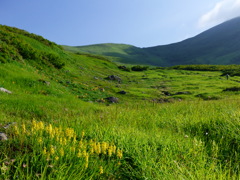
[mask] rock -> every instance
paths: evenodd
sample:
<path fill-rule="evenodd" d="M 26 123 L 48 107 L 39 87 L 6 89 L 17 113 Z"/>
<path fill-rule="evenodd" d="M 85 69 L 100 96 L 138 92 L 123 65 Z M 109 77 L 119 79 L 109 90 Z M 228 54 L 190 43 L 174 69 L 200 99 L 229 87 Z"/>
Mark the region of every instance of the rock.
<path fill-rule="evenodd" d="M 5 133 L 1 132 L 0 133 L 0 141 L 4 141 L 8 140 L 7 135 Z"/>
<path fill-rule="evenodd" d="M 118 81 L 120 84 L 122 81 L 123 80 L 119 77 L 115 75 L 111 75 L 106 78 L 106 79 L 116 81 Z"/>
<path fill-rule="evenodd" d="M 48 85 L 49 87 L 50 83 L 51 82 L 47 81 L 41 79 L 37 81 L 44 83 L 42 84 L 44 84 Z"/>
<path fill-rule="evenodd" d="M 167 96 L 171 96 L 171 93 L 167 91 L 162 91 L 163 94 Z"/>
<path fill-rule="evenodd" d="M 50 82 L 46 81 L 45 80 L 45 84 L 50 85 Z"/>
<path fill-rule="evenodd" d="M 170 103 L 175 101 L 172 99 L 161 98 L 159 99 L 153 99 L 152 101 L 156 103 Z"/>
<path fill-rule="evenodd" d="M 118 103 L 119 101 L 120 100 L 116 97 L 107 97 L 109 98 L 104 98 L 111 103 Z"/>
<path fill-rule="evenodd" d="M 104 88 L 100 88 L 98 89 L 102 92 L 105 92 L 105 89 Z"/>
<path fill-rule="evenodd" d="M 7 123 L 7 124 L 2 127 L 6 129 L 7 129 L 11 126 L 17 123 L 15 122 L 9 122 L 11 123 Z"/>
<path fill-rule="evenodd" d="M 117 93 L 122 94 L 123 94 L 123 95 L 127 93 L 126 91 L 120 91 Z"/>
<path fill-rule="evenodd" d="M 49 83 L 51 82 L 47 81 L 42 82 L 49 86 L 51 84 Z"/>
<path fill-rule="evenodd" d="M 12 92 L 2 87 L 1 86 L 0 91 L 10 94 L 12 94 Z"/>
<path fill-rule="evenodd" d="M 185 95 L 190 94 L 192 93 L 188 91 L 182 91 L 184 92 L 178 92 L 174 94 L 176 95 L 178 95 L 187 94 Z"/>

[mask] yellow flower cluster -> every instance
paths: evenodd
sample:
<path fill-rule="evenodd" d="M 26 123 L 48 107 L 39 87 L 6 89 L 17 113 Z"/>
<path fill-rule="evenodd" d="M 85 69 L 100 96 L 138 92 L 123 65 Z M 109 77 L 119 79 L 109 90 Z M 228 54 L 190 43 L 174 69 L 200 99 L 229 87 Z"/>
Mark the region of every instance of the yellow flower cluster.
<path fill-rule="evenodd" d="M 19 135 L 21 134 L 30 139 L 41 149 L 41 154 L 48 160 L 56 161 L 60 161 L 62 158 L 71 157 L 71 158 L 76 157 L 84 163 L 84 167 L 88 169 L 89 163 L 89 159 L 98 157 L 97 159 L 104 156 L 112 159 L 118 161 L 123 158 L 123 151 L 117 147 L 113 144 L 105 142 L 98 142 L 94 140 L 88 140 L 85 137 L 85 131 L 78 135 L 73 128 L 69 128 L 55 127 L 52 124 L 34 120 L 29 124 L 21 124 L 20 127 L 16 125 L 14 128 L 15 135 Z M 103 171 L 102 165 L 100 169 L 100 175 Z"/>

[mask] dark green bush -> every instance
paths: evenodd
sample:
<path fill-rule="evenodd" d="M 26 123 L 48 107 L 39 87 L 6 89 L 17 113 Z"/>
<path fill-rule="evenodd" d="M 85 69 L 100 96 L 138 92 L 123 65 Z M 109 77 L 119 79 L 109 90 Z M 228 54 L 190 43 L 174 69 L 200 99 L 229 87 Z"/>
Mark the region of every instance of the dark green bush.
<path fill-rule="evenodd" d="M 234 76 L 240 76 L 240 70 L 226 70 L 225 72 L 224 70 L 221 76 L 227 76 L 225 75 Z"/>
<path fill-rule="evenodd" d="M 135 66 L 134 66 L 130 69 L 133 71 L 143 71 L 148 70 L 149 67 L 147 66 L 143 66 L 137 65 Z"/>
<path fill-rule="evenodd" d="M 120 69 L 124 71 L 130 72 L 132 70 L 128 67 L 124 66 L 118 66 L 118 69 Z"/>
<path fill-rule="evenodd" d="M 223 71 L 240 70 L 240 65 L 177 65 L 179 66 L 175 66 L 171 67 L 172 69 L 185 70 L 202 71 Z"/>
<path fill-rule="evenodd" d="M 195 96 L 198 97 L 204 100 L 218 100 L 222 98 L 219 96 L 206 93 L 201 93 L 203 94 L 199 94 Z"/>
<path fill-rule="evenodd" d="M 229 87 L 231 88 L 227 88 L 222 91 L 240 91 L 240 87 Z"/>

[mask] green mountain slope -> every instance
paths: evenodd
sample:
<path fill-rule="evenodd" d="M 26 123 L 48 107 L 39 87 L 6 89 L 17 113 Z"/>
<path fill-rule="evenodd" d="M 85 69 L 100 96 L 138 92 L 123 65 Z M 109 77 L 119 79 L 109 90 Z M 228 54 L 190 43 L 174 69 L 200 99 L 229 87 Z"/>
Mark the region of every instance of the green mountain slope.
<path fill-rule="evenodd" d="M 65 47 L 66 50 L 77 52 L 83 52 L 103 55 L 117 57 L 117 61 L 122 63 L 135 64 L 144 64 L 162 66 L 170 66 L 184 64 L 240 64 L 240 21 L 240 17 L 238 17 L 223 23 L 212 28 L 192 38 L 177 43 L 161 46 L 152 47 L 146 48 L 139 48 L 132 46 L 127 45 L 109 44 L 101 44 L 88 46 L 70 47 Z"/>
<path fill-rule="evenodd" d="M 78 53 L 87 53 L 100 55 L 105 56 L 112 60 L 113 61 L 120 63 L 133 64 L 146 64 L 147 62 L 147 58 L 149 55 L 143 51 L 141 50 L 143 49 L 134 46 L 123 44 L 119 44 L 107 43 L 105 44 L 100 44 L 85 46 L 74 46 L 76 47 L 70 46 L 63 46 L 64 49 L 71 52 Z"/>
<path fill-rule="evenodd" d="M 194 37 L 181 42 L 164 46 L 160 46 L 148 48 L 144 49 L 150 53 L 151 53 L 164 59 L 164 61 L 167 61 L 169 65 L 184 64 L 239 64 L 240 62 L 240 17 L 228 21 L 223 23 L 208 30 Z"/>

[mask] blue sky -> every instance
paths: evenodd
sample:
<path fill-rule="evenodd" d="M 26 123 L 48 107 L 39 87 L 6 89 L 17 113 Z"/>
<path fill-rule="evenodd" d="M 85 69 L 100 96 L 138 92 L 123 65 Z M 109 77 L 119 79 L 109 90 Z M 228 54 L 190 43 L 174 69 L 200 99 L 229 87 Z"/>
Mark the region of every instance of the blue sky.
<path fill-rule="evenodd" d="M 0 24 L 17 27 L 42 36 L 59 44 L 76 46 L 103 43 L 119 43 L 130 44 L 139 47 L 146 47 L 174 43 L 196 35 L 209 28 L 222 22 L 240 15 L 240 0 L 203 0 L 199 1 L 195 0 L 107 0 L 21 0 L 0 0 Z"/>

